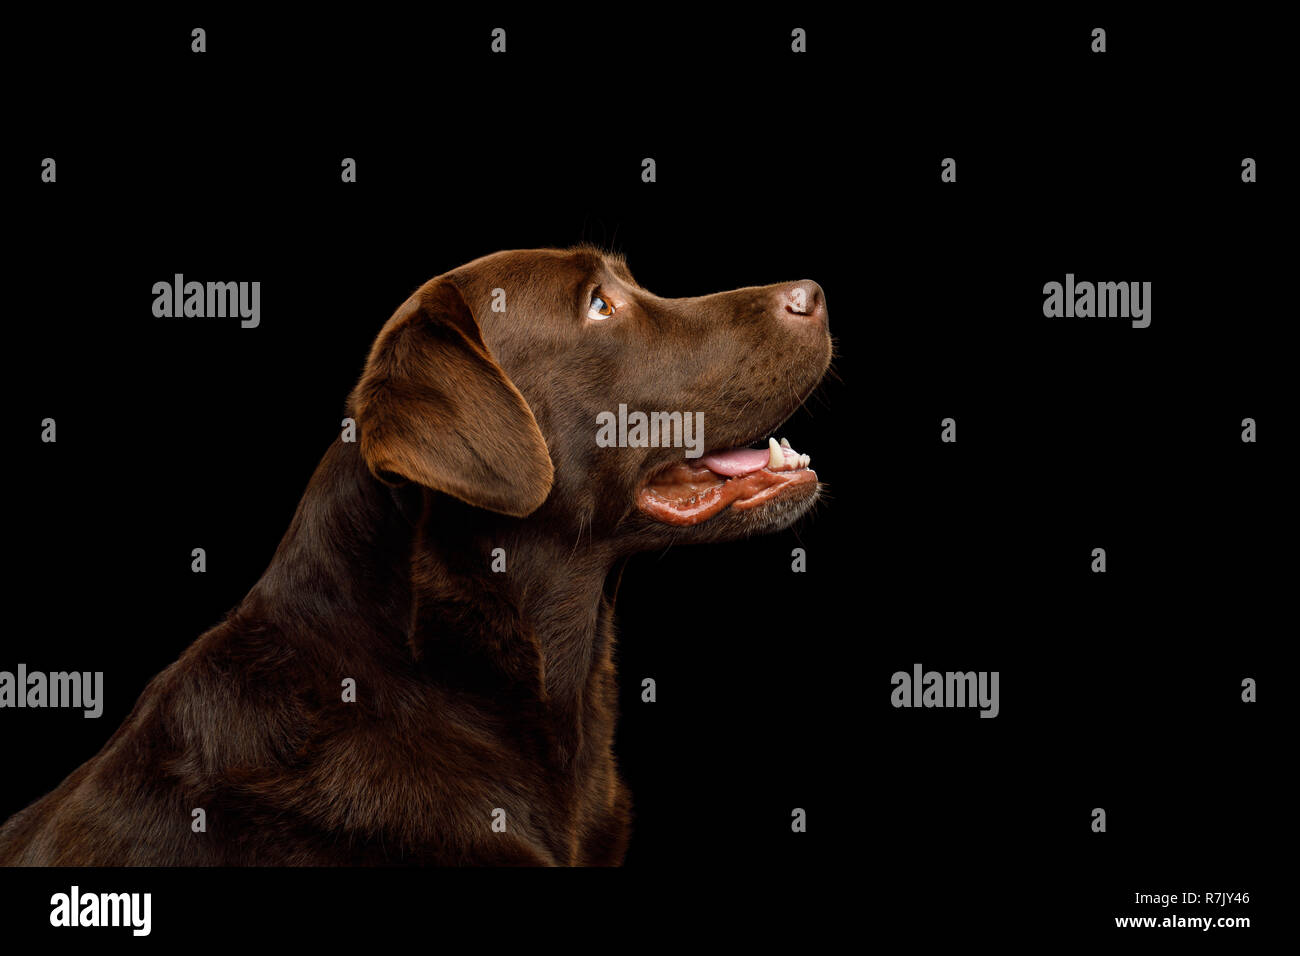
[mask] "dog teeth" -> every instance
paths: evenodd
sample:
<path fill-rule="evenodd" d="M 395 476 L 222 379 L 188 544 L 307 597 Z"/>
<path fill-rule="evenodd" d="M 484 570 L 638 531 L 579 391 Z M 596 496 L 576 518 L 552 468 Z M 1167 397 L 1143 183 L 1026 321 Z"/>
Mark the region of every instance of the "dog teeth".
<path fill-rule="evenodd" d="M 787 439 L 778 439 L 769 437 L 769 461 L 767 466 L 769 470 L 778 471 L 803 469 L 809 466 L 811 459 L 809 455 L 799 453 L 792 448 Z"/>

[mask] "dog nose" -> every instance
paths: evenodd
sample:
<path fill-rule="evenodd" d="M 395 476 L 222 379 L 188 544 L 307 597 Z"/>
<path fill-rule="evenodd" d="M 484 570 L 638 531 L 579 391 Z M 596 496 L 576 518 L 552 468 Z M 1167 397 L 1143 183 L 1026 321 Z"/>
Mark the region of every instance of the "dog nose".
<path fill-rule="evenodd" d="M 825 322 L 826 314 L 824 294 L 819 284 L 810 280 L 804 280 L 784 288 L 781 294 L 784 310 L 793 316 Z"/>

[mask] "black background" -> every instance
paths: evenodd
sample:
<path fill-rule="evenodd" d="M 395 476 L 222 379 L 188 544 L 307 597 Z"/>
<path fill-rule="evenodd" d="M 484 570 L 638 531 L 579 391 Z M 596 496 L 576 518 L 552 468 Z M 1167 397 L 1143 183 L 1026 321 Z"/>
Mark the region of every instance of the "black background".
<path fill-rule="evenodd" d="M 796 931 L 813 944 L 846 922 L 864 942 L 881 933 L 999 940 L 1041 934 L 1148 940 L 1157 930 L 1115 930 L 1112 916 L 1171 913 L 1133 905 L 1134 892 L 1249 891 L 1252 927 L 1215 938 L 1235 946 L 1262 938 L 1277 856 L 1283 571 L 1281 451 L 1294 436 L 1280 406 L 1289 358 L 1282 255 L 1280 31 L 1262 20 L 1139 22 L 1118 15 L 853 17 L 812 8 L 738 18 L 631 8 L 587 14 L 567 12 L 238 20 L 198 12 L 144 22 L 33 22 L 10 37 L 22 69 L 6 155 L 12 261 L 9 606 L 0 669 L 105 671 L 106 705 L 99 721 L 68 711 L 4 711 L 0 817 L 42 795 L 102 746 L 148 680 L 239 601 L 269 561 L 383 320 L 423 280 L 494 250 L 593 242 L 623 251 L 641 285 L 668 297 L 811 277 L 825 288 L 838 353 L 831 376 L 782 432 L 809 454 L 830 493 L 809 520 L 769 538 L 640 556 L 626 571 L 619 600 L 622 715 L 617 750 L 638 814 L 626 868 L 618 874 L 2 873 L 0 907 L 16 930 L 46 927 L 51 891 L 152 890 L 156 938 L 177 938 L 212 918 L 208 932 L 323 934 L 428 920 L 486 927 L 513 906 L 561 907 L 546 933 L 612 908 L 655 939 L 679 913 L 699 932 Z M 891 708 L 890 675 L 920 662 L 928 669 L 1001 671 L 1001 714 Z M 262 324 L 153 318 L 151 285 L 180 272 L 188 279 L 262 281 Z M 1152 325 L 1043 318 L 1041 286 L 1070 272 L 1080 280 L 1152 282 Z M 508 54 L 488 52 L 492 27 L 508 29 Z M 808 29 L 808 54 L 788 52 L 792 27 Z M 1108 53 L 1089 53 L 1091 28 L 1108 28 Z M 209 53 L 189 52 L 192 26 L 207 28 Z M 358 160 L 358 184 L 338 181 L 343 156 Z M 1259 680 L 1260 703 L 1240 702 L 1242 678 Z M 43 157 L 58 160 L 58 184 L 38 181 Z M 938 441 L 945 416 L 958 419 L 958 444 Z M 808 810 L 808 833 L 790 832 L 791 807 Z M 1240 182 L 1244 156 L 1258 160 L 1260 183 Z M 58 420 L 58 444 L 38 441 L 44 417 Z M 191 548 L 207 549 L 208 573 L 190 573 Z M 1108 573 L 1090 573 L 1092 548 L 1107 548 Z M 1240 442 L 1242 418 L 1258 420 L 1259 443 Z M 945 156 L 958 159 L 958 183 L 939 182 Z M 658 680 L 658 703 L 639 701 L 644 676 Z M 1107 809 L 1108 832 L 1091 833 L 1091 808 Z M 789 571 L 796 546 L 808 549 L 808 573 Z M 640 181 L 644 156 L 656 158 L 658 182 Z M 126 930 L 77 930 L 88 943 Z"/>

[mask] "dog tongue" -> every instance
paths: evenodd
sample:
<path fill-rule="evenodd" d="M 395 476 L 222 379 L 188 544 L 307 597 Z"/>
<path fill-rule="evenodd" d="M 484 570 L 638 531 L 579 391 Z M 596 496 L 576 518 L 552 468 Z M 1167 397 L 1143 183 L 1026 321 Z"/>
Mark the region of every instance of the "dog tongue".
<path fill-rule="evenodd" d="M 744 449 L 738 448 L 703 456 L 699 462 L 714 473 L 728 477 L 733 477 L 747 474 L 760 470 L 769 463 L 769 449 Z"/>

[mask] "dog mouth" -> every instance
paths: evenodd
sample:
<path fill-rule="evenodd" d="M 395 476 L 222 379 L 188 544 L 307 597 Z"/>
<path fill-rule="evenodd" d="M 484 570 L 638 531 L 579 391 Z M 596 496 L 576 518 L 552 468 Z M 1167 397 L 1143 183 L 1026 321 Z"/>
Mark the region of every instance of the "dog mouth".
<path fill-rule="evenodd" d="M 798 453 L 785 439 L 769 438 L 767 448 L 732 448 L 673 463 L 655 473 L 637 494 L 637 507 L 655 520 L 674 526 L 691 526 L 710 519 L 728 507 L 736 511 L 752 509 L 795 494 L 810 494 L 816 490 L 818 478 L 809 466 L 810 456 Z"/>

